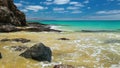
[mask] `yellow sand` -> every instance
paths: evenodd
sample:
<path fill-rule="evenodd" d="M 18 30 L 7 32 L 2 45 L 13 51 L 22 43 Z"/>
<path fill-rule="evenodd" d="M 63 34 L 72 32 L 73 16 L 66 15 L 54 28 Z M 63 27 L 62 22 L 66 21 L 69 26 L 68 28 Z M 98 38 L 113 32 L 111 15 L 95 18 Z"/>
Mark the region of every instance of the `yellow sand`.
<path fill-rule="evenodd" d="M 49 32 L 15 32 L 11 33 L 0 33 L 0 40 L 6 38 L 10 39 L 15 38 L 24 38 L 29 39 L 32 41 L 28 43 L 13 42 L 0 42 L 0 51 L 2 54 L 3 58 L 1 59 L 0 60 L 0 68 L 51 68 L 56 64 L 66 64 L 75 66 L 75 68 L 111 68 L 109 67 L 113 68 L 117 66 L 119 67 L 120 65 L 120 42 L 110 43 L 103 43 L 107 40 L 120 40 L 120 34 L 118 33 L 90 33 L 72 32 L 65 32 L 61 33 Z M 22 52 L 17 52 L 13 50 L 12 50 L 8 47 L 13 46 L 24 45 L 30 47 L 35 44 L 41 42 L 52 49 L 53 54 L 52 58 L 53 58 L 52 62 L 48 64 L 47 63 L 39 62 L 30 59 L 26 59 L 24 58 L 19 56 L 19 54 Z M 57 40 L 60 38 L 67 38 L 71 40 L 62 41 L 64 40 Z"/>

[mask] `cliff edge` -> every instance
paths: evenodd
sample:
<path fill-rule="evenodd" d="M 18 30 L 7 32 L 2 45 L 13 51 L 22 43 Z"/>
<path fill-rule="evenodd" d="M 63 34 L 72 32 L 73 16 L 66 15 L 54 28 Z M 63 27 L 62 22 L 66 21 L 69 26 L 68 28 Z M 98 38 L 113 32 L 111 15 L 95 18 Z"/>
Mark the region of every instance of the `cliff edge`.
<path fill-rule="evenodd" d="M 18 26 L 25 26 L 26 24 L 25 14 L 19 10 L 17 8 L 14 4 L 13 0 L 0 0 L 0 25 L 5 25 L 3 24 L 7 25 L 5 24 L 9 25 L 7 24 Z"/>

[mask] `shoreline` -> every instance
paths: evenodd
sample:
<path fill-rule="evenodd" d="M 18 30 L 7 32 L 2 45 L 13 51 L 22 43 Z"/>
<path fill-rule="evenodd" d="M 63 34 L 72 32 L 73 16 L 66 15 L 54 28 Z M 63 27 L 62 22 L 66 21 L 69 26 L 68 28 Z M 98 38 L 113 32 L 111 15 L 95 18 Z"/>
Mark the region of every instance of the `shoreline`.
<path fill-rule="evenodd" d="M 119 55 L 119 47 L 120 43 L 119 42 L 120 38 L 120 34 L 118 33 L 95 33 L 73 32 L 60 32 L 62 33 L 54 32 L 27 32 L 23 31 L 21 32 L 10 32 L 9 34 L 7 33 L 1 33 L 0 36 L 0 40 L 6 38 L 10 39 L 19 38 L 23 38 L 31 40 L 32 41 L 27 43 L 13 42 L 1 42 L 0 45 L 0 52 L 2 53 L 3 57 L 4 58 L 0 59 L 0 66 L 3 66 L 7 68 L 7 66 L 11 66 L 12 67 L 20 65 L 23 68 L 27 68 L 25 67 L 29 66 L 37 68 L 40 68 L 45 65 L 50 65 L 50 67 L 48 66 L 44 66 L 49 68 L 53 68 L 54 64 L 68 64 L 74 66 L 76 67 L 74 68 L 83 67 L 88 67 L 93 68 L 94 66 L 98 67 L 103 66 L 103 68 L 106 67 L 114 67 L 114 65 L 118 65 L 119 67 L 119 64 L 118 64 L 120 60 Z M 50 47 L 53 53 L 52 58 L 53 56 L 53 59 L 51 63 L 38 62 L 33 60 L 27 59 L 21 58 L 23 57 L 18 56 L 21 52 L 14 51 L 13 49 L 10 49 L 10 46 L 26 46 L 30 47 L 35 44 L 41 42 L 45 44 L 46 46 Z M 70 40 L 57 40 L 60 38 L 66 38 Z M 117 59 L 119 60 L 114 60 L 113 58 Z M 9 63 L 12 62 L 12 61 L 14 60 L 14 62 L 13 63 Z M 1 63 L 5 62 L 4 63 L 4 64 Z M 8 57 L 9 54 L 9 59 Z M 108 58 L 110 59 L 107 59 Z M 101 62 L 102 61 L 104 62 Z M 112 63 L 109 63 L 110 62 Z M 17 64 L 14 64 L 15 63 Z"/>
<path fill-rule="evenodd" d="M 70 30 L 65 29 L 61 29 L 59 28 L 63 26 L 60 26 L 50 25 L 51 30 L 52 29 L 59 30 L 65 32 L 87 32 L 85 33 L 90 32 L 95 32 L 93 33 L 100 32 L 118 32 L 119 34 L 120 30 L 119 29 L 115 30 L 79 30 L 81 31 L 72 30 L 68 29 Z"/>

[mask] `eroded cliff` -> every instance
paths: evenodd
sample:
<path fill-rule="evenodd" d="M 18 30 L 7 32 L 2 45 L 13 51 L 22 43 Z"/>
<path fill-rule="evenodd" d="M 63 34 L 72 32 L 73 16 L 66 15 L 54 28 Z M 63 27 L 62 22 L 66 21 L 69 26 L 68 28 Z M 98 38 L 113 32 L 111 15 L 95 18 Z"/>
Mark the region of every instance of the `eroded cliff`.
<path fill-rule="evenodd" d="M 7 25 L 10 24 L 17 26 L 25 26 L 26 24 L 25 14 L 19 10 L 17 8 L 14 4 L 13 0 L 0 0 L 0 25 L 7 24 Z"/>

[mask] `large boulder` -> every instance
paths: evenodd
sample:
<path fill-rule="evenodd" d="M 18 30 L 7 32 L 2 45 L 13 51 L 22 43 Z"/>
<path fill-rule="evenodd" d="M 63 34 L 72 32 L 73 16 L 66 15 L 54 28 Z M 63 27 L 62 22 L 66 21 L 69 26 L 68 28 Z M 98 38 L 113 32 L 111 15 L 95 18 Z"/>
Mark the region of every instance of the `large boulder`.
<path fill-rule="evenodd" d="M 14 4 L 13 0 L 0 0 L 0 25 L 6 24 L 10 24 L 18 26 L 25 26 L 26 24 L 25 14 L 18 10 L 17 8 Z"/>
<path fill-rule="evenodd" d="M 26 58 L 30 58 L 38 61 L 46 61 L 51 62 L 51 60 L 52 52 L 50 48 L 45 46 L 44 44 L 40 43 L 38 44 L 36 44 L 29 49 L 28 49 L 24 52 L 21 54 L 19 55 Z"/>

